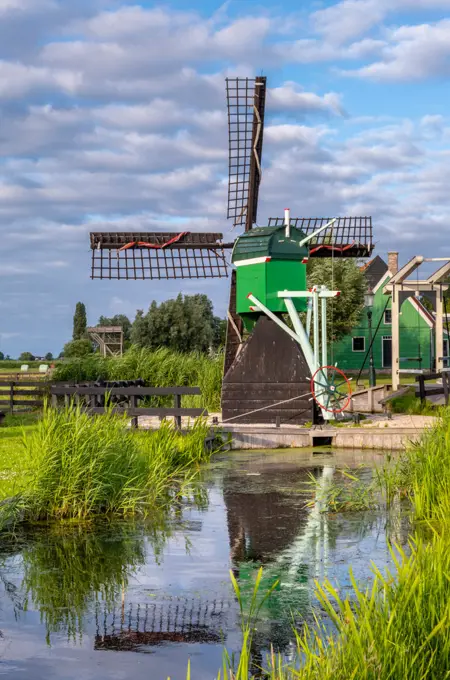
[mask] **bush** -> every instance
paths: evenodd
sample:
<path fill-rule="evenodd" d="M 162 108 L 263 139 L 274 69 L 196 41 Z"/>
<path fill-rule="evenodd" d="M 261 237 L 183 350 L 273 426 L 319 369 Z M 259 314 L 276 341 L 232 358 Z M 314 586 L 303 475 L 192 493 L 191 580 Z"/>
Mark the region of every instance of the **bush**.
<path fill-rule="evenodd" d="M 87 339 L 82 338 L 75 340 L 71 341 L 65 344 L 64 349 L 64 358 L 82 358 L 94 353 L 92 342 Z"/>
<path fill-rule="evenodd" d="M 210 356 L 199 353 L 178 353 L 165 348 L 151 350 L 134 346 L 121 357 L 105 359 L 99 355 L 93 355 L 83 359 L 64 362 L 56 367 L 54 377 L 55 381 L 91 381 L 99 379 L 112 380 L 132 380 L 142 378 L 149 385 L 154 387 L 197 386 L 201 389 L 202 397 L 183 397 L 183 406 L 205 407 L 210 411 L 219 411 L 220 404 L 223 364 L 223 353 Z"/>
<path fill-rule="evenodd" d="M 192 468 L 210 457 L 204 446 L 209 427 L 199 420 L 185 436 L 165 421 L 157 431 L 136 432 L 127 428 L 127 419 L 113 414 L 111 408 L 102 416 L 90 416 L 78 408 L 67 407 L 61 410 L 47 409 L 33 433 L 23 435 L 23 455 L 21 459 L 20 482 L 21 491 L 14 499 L 14 503 L 2 506 L 2 524 L 20 515 L 24 521 L 31 521 L 64 518 L 85 518 L 103 514 L 145 515 L 152 510 L 169 506 L 174 498 L 182 492 L 183 483 L 192 476 Z"/>

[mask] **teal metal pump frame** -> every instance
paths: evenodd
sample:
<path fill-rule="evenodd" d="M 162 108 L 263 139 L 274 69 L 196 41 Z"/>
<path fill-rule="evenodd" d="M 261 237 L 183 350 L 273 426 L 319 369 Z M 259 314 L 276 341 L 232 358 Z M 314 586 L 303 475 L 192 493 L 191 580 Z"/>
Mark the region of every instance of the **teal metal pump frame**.
<path fill-rule="evenodd" d="M 340 291 L 330 291 L 325 286 L 315 287 L 308 291 L 279 291 L 277 295 L 283 299 L 294 329 L 293 330 L 279 317 L 270 310 L 255 296 L 250 293 L 247 297 L 253 304 L 253 310 L 262 312 L 267 316 L 300 345 L 311 374 L 311 389 L 312 397 L 320 407 L 324 420 L 328 421 L 332 419 L 335 414 L 344 411 L 351 399 L 351 390 L 349 381 L 343 373 L 335 367 L 328 366 L 327 339 L 327 299 L 334 298 L 340 296 Z M 312 315 L 308 311 L 307 326 L 312 316 L 313 334 L 313 346 L 309 338 L 293 302 L 293 298 L 308 298 L 312 303 Z M 337 373 L 343 378 L 342 382 L 337 384 L 335 382 Z M 323 404 L 320 398 L 326 396 L 327 402 Z M 347 388 L 345 393 L 340 389 L 344 384 Z M 319 299 L 321 303 L 320 308 L 320 329 L 319 326 Z M 342 399 L 344 402 L 344 406 L 339 405 Z M 318 360 L 321 355 L 321 364 Z M 316 394 L 316 389 L 321 391 Z M 334 408 L 329 407 L 334 403 Z M 328 373 L 332 373 L 330 379 Z"/>

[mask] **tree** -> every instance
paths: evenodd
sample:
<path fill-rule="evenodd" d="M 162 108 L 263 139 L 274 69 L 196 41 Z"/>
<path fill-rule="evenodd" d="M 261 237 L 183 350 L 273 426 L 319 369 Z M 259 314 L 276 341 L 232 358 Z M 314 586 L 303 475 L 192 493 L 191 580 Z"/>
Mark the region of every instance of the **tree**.
<path fill-rule="evenodd" d="M 0 351 L 0 362 L 2 359 L 3 361 L 5 357 L 4 356 L 3 352 Z"/>
<path fill-rule="evenodd" d="M 77 302 L 73 319 L 73 340 L 79 340 L 86 337 L 87 322 L 86 309 L 84 303 L 80 302 Z"/>
<path fill-rule="evenodd" d="M 88 356 L 94 352 L 92 343 L 89 339 L 85 338 L 81 338 L 77 340 L 74 340 L 65 344 L 63 352 L 63 356 L 66 358 L 82 358 Z"/>
<path fill-rule="evenodd" d="M 122 327 L 125 342 L 129 342 L 131 338 L 131 330 L 132 326 L 131 322 L 127 316 L 123 314 L 118 314 L 112 317 L 100 316 L 97 326 L 118 326 Z"/>
<path fill-rule="evenodd" d="M 45 360 L 48 361 L 52 361 L 53 359 L 53 354 L 50 352 L 48 352 L 45 356 Z"/>
<path fill-rule="evenodd" d="M 225 346 L 227 325 L 227 320 L 219 317 L 215 316 L 213 320 L 213 348 L 217 349 Z"/>
<path fill-rule="evenodd" d="M 131 332 L 131 341 L 135 344 L 145 347 L 154 348 L 165 346 L 181 352 L 198 351 L 207 351 L 223 342 L 224 331 L 222 321 L 214 316 L 212 303 L 206 295 L 200 294 L 190 296 L 179 294 L 177 298 L 165 301 L 159 305 L 153 300 L 146 315 L 142 310 L 138 310 Z"/>
<path fill-rule="evenodd" d="M 315 285 L 326 285 L 329 289 L 338 290 L 342 294 L 336 299 L 327 300 L 327 320 L 328 342 L 334 342 L 351 333 L 353 329 L 360 321 L 364 306 L 364 297 L 367 287 L 366 279 L 356 260 L 348 258 L 337 258 L 333 260 L 326 258 L 310 258 L 307 267 L 307 279 L 309 288 Z"/>
<path fill-rule="evenodd" d="M 33 356 L 30 352 L 22 352 L 19 357 L 19 361 L 30 362 L 35 360 L 34 354 Z"/>

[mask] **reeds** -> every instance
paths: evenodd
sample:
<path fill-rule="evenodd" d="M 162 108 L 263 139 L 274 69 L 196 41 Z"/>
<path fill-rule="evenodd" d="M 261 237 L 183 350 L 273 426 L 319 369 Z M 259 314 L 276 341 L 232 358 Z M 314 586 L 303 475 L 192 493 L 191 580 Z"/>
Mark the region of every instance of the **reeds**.
<path fill-rule="evenodd" d="M 105 359 L 98 355 L 76 360 L 67 361 L 57 365 L 53 378 L 58 381 L 92 381 L 97 379 L 114 380 L 131 380 L 141 378 L 154 387 L 187 386 L 198 386 L 201 390 L 201 397 L 189 396 L 183 398 L 183 406 L 204 407 L 211 411 L 219 411 L 223 365 L 223 354 L 219 353 L 210 356 L 199 353 L 180 353 L 164 348 L 153 350 L 133 346 L 122 357 Z"/>
<path fill-rule="evenodd" d="M 93 417 L 83 412 L 80 407 L 68 407 L 62 410 L 47 409 L 34 431 L 23 433 L 22 444 L 21 468 L 18 475 L 20 485 L 14 507 L 14 515 L 29 521 L 72 518 L 83 519 L 101 515 L 145 515 L 156 508 L 168 505 L 185 492 L 186 485 L 191 481 L 198 464 L 208 459 L 209 455 L 205 447 L 205 440 L 208 430 L 207 424 L 200 420 L 184 435 L 175 430 L 169 423 L 163 423 L 159 431 L 137 433 L 127 428 L 126 418 L 115 415 L 110 408 L 104 415 Z M 12 506 L 6 503 L 0 514 L 5 518 Z"/>
<path fill-rule="evenodd" d="M 383 573 L 372 564 L 373 582 L 367 587 L 357 583 L 351 572 L 352 590 L 347 597 L 342 597 L 335 585 L 328 581 L 322 584 L 316 582 L 316 592 L 321 614 L 315 617 L 316 625 L 294 632 L 297 643 L 297 658 L 292 662 L 285 662 L 281 656 L 271 653 L 265 673 L 250 676 L 272 680 L 433 680 L 444 680 L 450 676 L 450 409 L 442 412 L 436 427 L 424 433 L 417 446 L 410 446 L 396 464 L 386 466 L 377 476 L 379 491 L 383 492 L 388 509 L 394 496 L 410 497 L 413 517 L 427 527 L 428 533 L 420 530 L 405 549 L 395 546 L 390 547 L 394 568 Z M 239 676 L 224 662 L 220 680 L 235 680 Z M 249 661 L 250 647 L 244 634 L 242 654 L 247 668 L 251 666 Z"/>

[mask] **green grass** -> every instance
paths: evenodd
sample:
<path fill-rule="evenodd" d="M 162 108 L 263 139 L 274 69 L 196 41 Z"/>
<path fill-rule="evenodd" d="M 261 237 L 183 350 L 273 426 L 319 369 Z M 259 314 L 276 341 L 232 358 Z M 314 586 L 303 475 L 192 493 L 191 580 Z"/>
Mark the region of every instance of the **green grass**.
<path fill-rule="evenodd" d="M 147 515 L 159 508 L 169 507 L 174 501 L 185 493 L 201 463 L 210 459 L 204 443 L 209 427 L 200 420 L 184 436 L 167 422 L 163 422 L 159 430 L 150 432 L 134 432 L 126 427 L 126 418 L 119 417 L 108 411 L 105 415 L 94 417 L 88 415 L 78 408 L 67 408 L 62 410 L 47 409 L 35 426 L 1 428 L 0 443 L 1 474 L 0 485 L 0 497 L 15 499 L 1 506 L 0 524 L 9 524 L 18 518 L 23 522 L 70 518 L 83 519 L 107 515 Z"/>
<path fill-rule="evenodd" d="M 415 389 L 411 387 L 411 390 L 405 394 L 401 396 L 393 398 L 388 404 L 388 408 L 394 413 L 405 413 L 411 415 L 438 415 L 439 408 L 426 401 L 422 404 L 421 399 L 415 396 Z"/>
<path fill-rule="evenodd" d="M 182 406 L 204 407 L 211 411 L 220 411 L 220 401 L 223 365 L 223 354 L 219 353 L 212 356 L 196 353 L 181 354 L 164 348 L 153 351 L 132 346 L 122 357 L 106 359 L 96 355 L 83 359 L 67 361 L 56 366 L 53 379 L 57 381 L 91 381 L 99 378 L 111 380 L 129 380 L 142 378 L 150 385 L 156 387 L 185 386 L 198 386 L 201 390 L 201 397 L 189 396 L 183 397 Z"/>
<path fill-rule="evenodd" d="M 370 587 L 365 588 L 355 580 L 351 573 L 352 591 L 345 599 L 332 582 L 316 583 L 316 592 L 320 614 L 316 614 L 316 625 L 295 632 L 298 653 L 293 661 L 285 662 L 281 656 L 272 655 L 263 676 L 268 680 L 443 680 L 450 676 L 450 409 L 442 410 L 436 427 L 424 433 L 419 444 L 409 448 L 397 462 L 385 467 L 378 475 L 379 490 L 388 499 L 409 497 L 417 532 L 406 551 L 392 545 L 393 569 L 382 572 L 373 564 L 374 579 Z M 250 646 L 244 628 L 242 655 L 244 663 L 235 670 L 226 653 L 220 680 L 249 680 L 251 667 Z M 251 678 L 261 677 L 259 673 Z"/>

